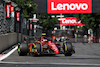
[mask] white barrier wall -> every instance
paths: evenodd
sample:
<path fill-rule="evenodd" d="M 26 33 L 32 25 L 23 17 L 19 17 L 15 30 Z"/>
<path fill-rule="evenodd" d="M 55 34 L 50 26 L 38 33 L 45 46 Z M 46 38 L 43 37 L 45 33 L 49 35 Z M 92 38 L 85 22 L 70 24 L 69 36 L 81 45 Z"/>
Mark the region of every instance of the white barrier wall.
<path fill-rule="evenodd" d="M 0 35 L 0 53 L 9 47 L 15 44 L 17 44 L 17 33 L 6 33 L 8 34 L 4 34 Z M 19 41 L 21 41 L 21 34 L 19 34 Z M 23 35 L 23 37 L 24 37 L 24 36 Z"/>

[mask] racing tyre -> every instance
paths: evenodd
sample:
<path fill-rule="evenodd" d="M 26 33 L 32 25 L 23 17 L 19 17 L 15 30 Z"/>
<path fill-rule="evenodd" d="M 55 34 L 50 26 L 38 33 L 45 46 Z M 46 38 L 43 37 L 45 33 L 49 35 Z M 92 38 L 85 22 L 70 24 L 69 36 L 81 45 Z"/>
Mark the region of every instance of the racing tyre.
<path fill-rule="evenodd" d="M 38 56 L 42 54 L 43 50 L 42 44 L 38 43 L 33 43 L 35 44 L 34 48 L 35 46 L 33 56 Z"/>
<path fill-rule="evenodd" d="M 23 56 L 27 55 L 28 51 L 28 45 L 25 43 L 20 43 L 22 44 L 18 43 L 18 52 L 19 56 Z"/>
<path fill-rule="evenodd" d="M 71 56 L 72 55 L 73 47 L 71 43 L 69 42 L 65 42 L 63 45 L 64 55 L 67 56 Z"/>

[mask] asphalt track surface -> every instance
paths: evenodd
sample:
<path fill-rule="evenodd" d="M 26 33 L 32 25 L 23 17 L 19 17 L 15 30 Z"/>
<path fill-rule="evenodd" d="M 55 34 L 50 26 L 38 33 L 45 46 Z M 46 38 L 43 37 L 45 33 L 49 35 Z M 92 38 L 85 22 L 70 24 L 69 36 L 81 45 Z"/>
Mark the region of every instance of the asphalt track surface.
<path fill-rule="evenodd" d="M 75 49 L 76 53 L 71 56 L 65 56 L 62 54 L 54 55 L 56 56 L 51 55 L 47 55 L 35 57 L 31 56 L 27 55 L 29 56 L 18 56 L 17 50 L 16 50 L 10 55 L 6 58 L 4 60 L 0 61 L 0 67 L 100 67 L 100 43 L 72 43 L 75 47 Z"/>

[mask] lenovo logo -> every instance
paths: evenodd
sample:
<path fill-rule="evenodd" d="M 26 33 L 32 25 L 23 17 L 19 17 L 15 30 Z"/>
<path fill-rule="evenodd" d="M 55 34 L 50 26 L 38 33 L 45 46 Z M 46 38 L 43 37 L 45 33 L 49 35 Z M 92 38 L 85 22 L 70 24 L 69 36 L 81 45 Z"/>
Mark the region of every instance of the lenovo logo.
<path fill-rule="evenodd" d="M 80 4 L 76 3 L 75 4 L 73 3 L 69 4 L 67 3 L 60 4 L 62 3 L 60 3 L 55 6 L 57 7 L 54 7 L 54 4 L 56 3 L 52 2 L 51 3 L 51 10 L 87 10 L 88 8 L 88 4 L 84 3 L 78 3 Z"/>
<path fill-rule="evenodd" d="M 88 0 L 48 0 L 48 13 L 92 13 L 92 1 L 90 0 L 86 1 Z"/>
<path fill-rule="evenodd" d="M 66 17 L 68 18 L 64 17 L 59 19 L 60 20 L 60 24 L 63 25 L 69 24 L 70 23 L 74 23 L 72 24 L 77 23 L 76 20 L 77 22 L 77 18 L 75 17 Z"/>
<path fill-rule="evenodd" d="M 60 25 L 67 25 L 65 26 L 69 25 L 73 25 L 72 26 L 76 25 L 81 26 L 85 26 L 85 25 L 81 23 L 81 20 L 77 22 L 77 18 L 75 17 L 64 17 L 59 19 L 60 21 Z"/>
<path fill-rule="evenodd" d="M 62 23 L 66 23 L 64 24 L 69 23 L 76 23 L 76 19 L 69 19 L 63 18 L 61 19 Z"/>

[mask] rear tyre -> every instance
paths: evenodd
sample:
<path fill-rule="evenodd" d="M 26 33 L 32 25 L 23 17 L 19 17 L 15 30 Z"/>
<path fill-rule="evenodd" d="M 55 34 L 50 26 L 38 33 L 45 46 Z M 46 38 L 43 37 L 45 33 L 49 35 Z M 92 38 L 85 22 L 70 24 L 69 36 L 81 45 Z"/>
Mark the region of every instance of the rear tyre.
<path fill-rule="evenodd" d="M 25 43 L 20 43 L 22 44 L 18 43 L 18 52 L 19 56 L 23 56 L 27 55 L 28 51 L 28 45 Z"/>
<path fill-rule="evenodd" d="M 67 56 L 72 56 L 73 47 L 71 43 L 69 42 L 65 42 L 63 45 L 64 55 Z"/>

